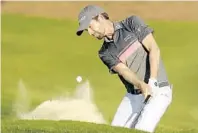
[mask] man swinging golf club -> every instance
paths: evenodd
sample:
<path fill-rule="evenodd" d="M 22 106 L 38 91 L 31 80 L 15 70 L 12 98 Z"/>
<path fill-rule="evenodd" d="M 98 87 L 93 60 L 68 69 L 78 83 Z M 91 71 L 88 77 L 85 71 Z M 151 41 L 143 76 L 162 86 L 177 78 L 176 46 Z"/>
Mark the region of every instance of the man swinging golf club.
<path fill-rule="evenodd" d="M 126 88 L 126 94 L 120 104 L 118 108 L 111 124 L 113 126 L 117 126 L 129 128 L 133 128 L 144 131 L 150 132 L 154 132 L 155 129 L 161 118 L 170 104 L 172 100 L 172 87 L 171 87 L 166 74 L 164 66 L 160 57 L 160 51 L 158 46 L 153 36 L 153 29 L 144 23 L 144 22 L 140 17 L 133 15 L 128 17 L 123 20 L 118 22 L 114 22 L 110 20 L 109 16 L 103 9 L 98 6 L 92 5 L 88 5 L 81 10 L 78 17 L 79 27 L 76 33 L 79 37 L 84 31 L 88 31 L 89 34 L 96 38 L 100 40 L 104 40 L 101 48 L 98 53 L 99 57 L 109 70 L 110 74 L 117 74 L 120 79 Z"/>

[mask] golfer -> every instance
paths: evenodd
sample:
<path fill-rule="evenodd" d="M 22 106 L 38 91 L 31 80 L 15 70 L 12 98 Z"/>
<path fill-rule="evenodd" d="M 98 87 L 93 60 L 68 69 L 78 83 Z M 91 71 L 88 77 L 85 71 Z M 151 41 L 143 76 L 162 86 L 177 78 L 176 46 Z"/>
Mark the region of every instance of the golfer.
<path fill-rule="evenodd" d="M 140 17 L 133 15 L 128 17 L 121 21 L 115 22 L 111 21 L 107 12 L 104 11 L 101 7 L 93 5 L 88 5 L 81 10 L 78 17 L 79 26 L 76 33 L 79 37 L 85 30 L 92 36 L 100 40 L 104 40 L 102 45 L 98 52 L 98 54 L 101 60 L 106 66 L 111 74 L 117 74 L 121 81 L 124 85 L 126 89 L 126 94 L 123 98 L 116 112 L 111 124 L 113 126 L 117 126 L 121 127 L 132 128 L 148 132 L 154 132 L 157 125 L 172 101 L 172 88 L 167 77 L 166 71 L 160 56 L 160 51 L 158 46 L 154 38 L 153 33 L 154 30 L 146 24 Z M 145 106 L 139 117 L 136 121 L 133 120 L 136 115 L 140 113 L 140 109 L 143 104 L 144 99 L 149 95 L 151 96 L 148 102 Z"/>

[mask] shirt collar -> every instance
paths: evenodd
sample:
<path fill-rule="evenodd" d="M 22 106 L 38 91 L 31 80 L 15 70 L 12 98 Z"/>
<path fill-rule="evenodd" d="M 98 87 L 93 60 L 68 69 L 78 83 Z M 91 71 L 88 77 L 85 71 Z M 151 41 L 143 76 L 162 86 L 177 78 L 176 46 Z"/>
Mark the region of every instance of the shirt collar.
<path fill-rule="evenodd" d="M 123 28 L 123 27 L 120 22 L 113 22 L 114 30 L 114 35 L 112 40 L 111 38 L 111 40 L 106 37 L 104 39 L 105 42 L 112 42 L 116 40 L 117 38 L 116 31 L 122 28 Z"/>
<path fill-rule="evenodd" d="M 114 27 L 115 31 L 119 30 L 119 29 L 123 28 L 120 22 L 113 22 Z"/>

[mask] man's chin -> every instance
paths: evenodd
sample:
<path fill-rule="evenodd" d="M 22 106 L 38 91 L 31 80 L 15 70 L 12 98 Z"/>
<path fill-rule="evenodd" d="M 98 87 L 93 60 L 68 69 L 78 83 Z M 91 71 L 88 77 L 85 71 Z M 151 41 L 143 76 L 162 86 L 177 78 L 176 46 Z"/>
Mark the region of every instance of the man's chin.
<path fill-rule="evenodd" d="M 97 38 L 98 40 L 102 40 L 104 38 Z"/>
<path fill-rule="evenodd" d="M 105 37 L 95 37 L 99 40 L 101 40 Z"/>

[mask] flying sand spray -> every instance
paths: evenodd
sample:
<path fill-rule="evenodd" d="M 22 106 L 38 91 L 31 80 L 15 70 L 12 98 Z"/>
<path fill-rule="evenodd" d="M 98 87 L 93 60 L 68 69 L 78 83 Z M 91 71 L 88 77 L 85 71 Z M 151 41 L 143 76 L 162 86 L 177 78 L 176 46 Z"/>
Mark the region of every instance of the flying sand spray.
<path fill-rule="evenodd" d="M 15 106 L 15 110 L 19 119 L 38 120 L 68 120 L 79 121 L 96 123 L 103 124 L 107 124 L 102 114 L 98 109 L 96 105 L 93 101 L 93 91 L 88 80 L 83 82 L 82 81 L 82 77 L 77 75 L 76 80 L 79 84 L 80 83 L 75 89 L 74 95 L 65 97 L 57 98 L 51 100 L 47 100 L 43 102 L 34 109 L 31 111 L 25 111 L 21 110 Z M 26 89 L 24 83 L 20 79 L 19 86 L 19 91 L 26 91 Z M 20 104 L 22 103 L 17 103 L 15 104 L 21 105 L 25 107 L 27 107 L 30 105 Z M 27 100 L 25 98 L 29 96 L 25 96 L 23 100 Z M 21 92 L 19 93 L 23 93 L 25 92 Z M 22 87 L 23 89 L 20 88 Z"/>

